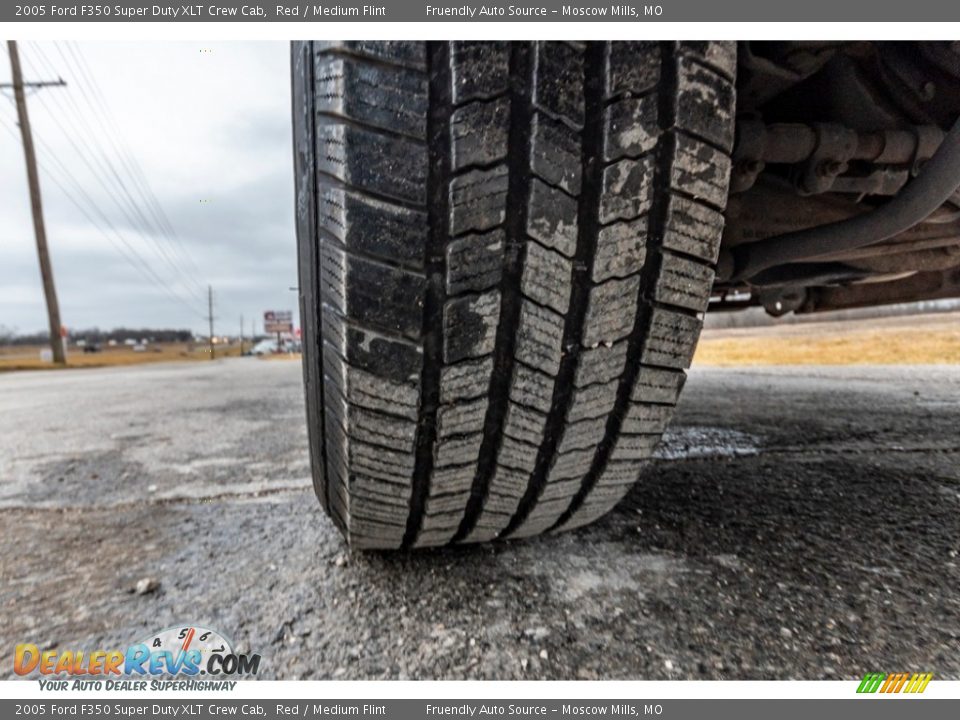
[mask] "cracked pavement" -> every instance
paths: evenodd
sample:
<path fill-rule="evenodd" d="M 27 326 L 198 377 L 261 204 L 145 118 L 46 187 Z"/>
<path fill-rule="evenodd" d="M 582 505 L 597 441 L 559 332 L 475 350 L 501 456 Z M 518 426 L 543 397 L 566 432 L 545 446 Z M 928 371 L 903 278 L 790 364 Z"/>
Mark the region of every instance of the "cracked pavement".
<path fill-rule="evenodd" d="M 350 553 L 313 496 L 309 473 L 299 362 L 244 359 L 0 375 L 0 586 L 0 649 L 31 641 L 44 648 L 87 649 L 121 646 L 162 627 L 193 621 L 232 636 L 237 650 L 261 652 L 263 678 L 712 679 L 855 679 L 870 671 L 926 671 L 938 678 L 960 678 L 960 371 L 959 366 L 694 368 L 672 428 L 643 481 L 608 518 L 580 531 L 514 543 L 403 554 Z M 141 596 L 132 591 L 139 579 L 159 580 L 159 589 Z"/>

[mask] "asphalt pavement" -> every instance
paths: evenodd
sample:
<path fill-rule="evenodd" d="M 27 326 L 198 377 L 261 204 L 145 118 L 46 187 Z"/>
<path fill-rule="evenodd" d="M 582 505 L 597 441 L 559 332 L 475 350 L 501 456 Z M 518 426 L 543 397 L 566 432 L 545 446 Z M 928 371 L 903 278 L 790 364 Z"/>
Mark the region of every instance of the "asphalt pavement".
<path fill-rule="evenodd" d="M 933 672 L 936 678 L 960 679 L 960 366 L 694 368 L 672 429 L 643 481 L 609 517 L 580 531 L 520 542 L 400 554 L 350 553 L 315 499 L 310 482 L 299 362 L 241 359 L 104 369 L 0 374 L 0 649 L 10 656 L 16 642 L 62 649 L 120 648 L 163 627 L 195 622 L 232 636 L 236 649 L 263 655 L 262 678 L 701 679 L 855 679 L 867 672 Z"/>

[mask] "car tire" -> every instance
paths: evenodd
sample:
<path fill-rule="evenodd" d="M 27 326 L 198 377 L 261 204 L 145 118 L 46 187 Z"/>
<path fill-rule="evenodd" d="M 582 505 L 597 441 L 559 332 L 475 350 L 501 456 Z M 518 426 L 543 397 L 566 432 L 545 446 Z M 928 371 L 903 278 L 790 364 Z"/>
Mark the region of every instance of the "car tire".
<path fill-rule="evenodd" d="M 523 537 L 585 525 L 610 510 L 641 476 L 677 401 L 709 300 L 726 204 L 733 133 L 735 49 L 734 43 L 375 42 L 294 42 L 292 56 L 296 202 L 306 402 L 314 481 L 318 497 L 353 548 L 395 549 Z"/>

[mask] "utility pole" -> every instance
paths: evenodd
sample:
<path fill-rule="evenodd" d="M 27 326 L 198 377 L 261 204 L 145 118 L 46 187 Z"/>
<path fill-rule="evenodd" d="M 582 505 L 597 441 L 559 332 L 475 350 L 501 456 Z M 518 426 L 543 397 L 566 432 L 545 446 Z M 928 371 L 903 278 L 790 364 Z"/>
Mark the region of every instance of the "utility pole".
<path fill-rule="evenodd" d="M 214 334 L 213 296 L 212 285 L 208 285 L 208 310 L 209 332 L 209 347 L 211 360 L 215 359 Z"/>
<path fill-rule="evenodd" d="M 64 364 L 66 360 L 59 307 L 54 282 L 52 265 L 49 256 L 42 208 L 40 187 L 35 152 L 26 103 L 25 87 L 38 88 L 52 86 L 64 86 L 62 79 L 55 82 L 42 82 L 24 83 L 18 50 L 16 41 L 7 41 L 12 73 L 12 86 L 15 98 L 26 163 L 32 215 L 40 268 L 48 315 L 49 332 L 53 361 L 58 364 Z M 0 87 L 11 87 L 8 83 Z"/>
<path fill-rule="evenodd" d="M 244 348 L 244 318 L 242 314 L 240 316 L 240 355 L 243 356 Z"/>

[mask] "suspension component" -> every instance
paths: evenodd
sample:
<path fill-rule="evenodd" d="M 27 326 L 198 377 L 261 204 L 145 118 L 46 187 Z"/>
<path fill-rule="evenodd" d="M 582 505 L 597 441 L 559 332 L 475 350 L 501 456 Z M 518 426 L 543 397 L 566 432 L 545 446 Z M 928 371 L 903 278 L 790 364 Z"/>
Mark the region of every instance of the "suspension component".
<path fill-rule="evenodd" d="M 743 119 L 738 124 L 731 182 L 731 192 L 742 192 L 752 187 L 760 173 L 770 165 L 793 166 L 790 175 L 797 193 L 805 195 L 833 192 L 894 195 L 934 154 L 944 139 L 944 131 L 932 126 L 915 126 L 909 129 L 860 132 L 836 123 L 795 124 L 789 123 L 765 124 L 759 120 Z M 859 172 L 851 172 L 851 163 L 860 163 Z"/>
<path fill-rule="evenodd" d="M 720 279 L 724 281 L 746 281 L 764 271 L 786 263 L 876 244 L 907 230 L 922 221 L 942 206 L 960 187 L 960 120 L 957 120 L 931 159 L 922 167 L 922 172 L 895 197 L 882 207 L 848 219 L 778 236 L 732 249 L 732 257 L 718 263 L 718 272 L 725 274 Z"/>

